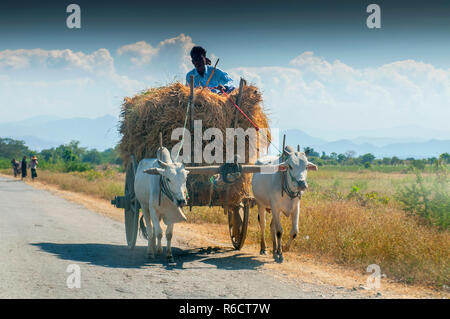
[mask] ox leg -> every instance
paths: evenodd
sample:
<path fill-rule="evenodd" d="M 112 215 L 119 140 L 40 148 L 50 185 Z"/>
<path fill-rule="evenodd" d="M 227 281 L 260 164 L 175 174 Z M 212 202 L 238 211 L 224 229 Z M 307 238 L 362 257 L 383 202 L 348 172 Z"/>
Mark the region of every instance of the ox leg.
<path fill-rule="evenodd" d="M 297 205 L 297 207 L 291 215 L 291 224 L 292 226 L 289 239 L 285 247 L 284 248 L 285 251 L 289 251 L 292 241 L 296 238 L 299 231 L 298 227 L 299 217 L 299 208 Z"/>
<path fill-rule="evenodd" d="M 265 218 L 266 212 L 265 208 L 259 205 L 258 206 L 258 218 L 260 226 L 261 234 L 261 245 L 260 254 L 262 255 L 266 255 L 266 251 L 265 232 Z"/>
<path fill-rule="evenodd" d="M 150 220 L 150 211 L 148 206 L 142 206 L 143 213 L 145 222 L 146 224 L 146 228 L 148 237 L 147 239 L 148 243 L 147 248 L 147 254 L 150 258 L 154 258 L 154 250 L 152 246 L 152 235 L 153 233 L 152 228 L 152 224 Z"/>
<path fill-rule="evenodd" d="M 160 222 L 162 221 L 159 218 L 156 223 L 156 227 L 155 229 L 157 241 L 157 255 L 162 255 L 163 251 L 162 246 L 162 236 L 163 234 Z"/>
<path fill-rule="evenodd" d="M 157 216 L 157 212 L 155 207 L 150 208 L 150 214 L 152 225 L 153 223 L 152 242 L 152 250 L 154 255 L 157 251 L 156 244 L 156 240 L 158 237 L 159 246 L 157 247 L 160 247 L 160 240 L 162 236 L 162 231 L 159 220 Z"/>
<path fill-rule="evenodd" d="M 277 249 L 276 232 L 274 220 L 273 213 L 272 215 L 272 219 L 270 224 L 271 236 L 272 237 L 273 257 L 275 259 L 277 259 Z"/>
<path fill-rule="evenodd" d="M 282 262 L 283 260 L 281 242 L 283 230 L 281 225 L 280 216 L 280 211 L 273 209 L 272 210 L 272 219 L 273 227 L 272 225 L 273 231 L 271 232 L 275 233 L 271 236 L 273 236 L 274 244 L 274 257 L 278 262 Z"/>
<path fill-rule="evenodd" d="M 172 254 L 171 244 L 171 240 L 172 240 L 174 224 L 173 223 L 169 223 L 167 226 L 166 231 L 167 249 L 167 259 L 169 264 L 174 264 L 175 262 L 175 261 Z"/>

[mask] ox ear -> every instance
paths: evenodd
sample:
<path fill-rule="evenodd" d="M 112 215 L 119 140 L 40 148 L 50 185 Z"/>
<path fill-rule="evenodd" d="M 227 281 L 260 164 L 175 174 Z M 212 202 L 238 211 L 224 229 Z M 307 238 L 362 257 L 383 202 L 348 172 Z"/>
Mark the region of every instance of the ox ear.
<path fill-rule="evenodd" d="M 287 171 L 287 167 L 288 167 L 287 163 L 284 162 L 284 163 L 279 164 L 278 167 L 278 171 L 282 172 Z"/>
<path fill-rule="evenodd" d="M 317 165 L 314 164 L 310 162 L 308 162 L 307 165 L 307 170 L 310 170 L 317 171 L 318 169 Z"/>
<path fill-rule="evenodd" d="M 158 159 L 158 163 L 160 166 L 161 167 L 165 169 L 166 169 L 168 165 L 164 162 Z"/>
<path fill-rule="evenodd" d="M 164 171 L 163 169 L 154 167 L 152 168 L 151 168 L 144 170 L 144 174 L 145 173 L 152 175 L 163 175 Z"/>

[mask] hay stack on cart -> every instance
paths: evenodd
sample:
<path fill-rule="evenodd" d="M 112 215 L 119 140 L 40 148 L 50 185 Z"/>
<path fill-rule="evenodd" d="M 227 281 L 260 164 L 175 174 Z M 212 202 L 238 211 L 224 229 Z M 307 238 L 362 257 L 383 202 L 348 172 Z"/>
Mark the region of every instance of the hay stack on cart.
<path fill-rule="evenodd" d="M 125 165 L 136 167 L 137 162 L 144 158 L 154 158 L 162 137 L 163 145 L 171 150 L 180 140 L 171 141 L 171 137 L 173 129 L 186 127 L 193 136 L 194 132 L 193 125 L 193 120 L 202 120 L 202 133 L 209 128 L 217 128 L 221 131 L 225 141 L 227 128 L 241 128 L 245 130 L 255 125 L 259 128 L 267 128 L 264 144 L 258 143 L 257 150 L 250 149 L 250 143 L 246 140 L 245 155 L 245 164 L 253 164 L 258 159 L 250 154 L 259 154 L 259 150 L 267 149 L 270 138 L 268 118 L 261 105 L 262 101 L 261 92 L 254 86 L 246 85 L 242 78 L 239 89 L 226 96 L 213 93 L 207 89 L 189 87 L 177 82 L 166 86 L 149 89 L 133 97 L 124 99 L 121 115 L 120 132 L 122 136 L 119 146 L 120 153 Z M 251 204 L 251 174 L 241 172 L 232 184 L 224 183 L 219 174 L 190 174 L 187 183 L 189 199 L 188 206 L 222 206 L 229 215 L 230 227 L 230 232 L 234 246 L 238 249 L 242 247 L 246 231 L 248 220 L 248 211 Z M 185 164 L 189 166 L 207 166 L 212 164 L 201 163 L 199 164 Z M 238 168 L 238 165 L 226 164 L 228 169 Z M 225 142 L 223 151 L 224 159 L 226 154 Z M 204 146 L 211 141 L 202 141 Z M 247 114 L 248 119 L 241 113 Z M 238 105 L 242 112 L 235 106 Z M 195 145 L 193 139 L 191 145 Z"/>

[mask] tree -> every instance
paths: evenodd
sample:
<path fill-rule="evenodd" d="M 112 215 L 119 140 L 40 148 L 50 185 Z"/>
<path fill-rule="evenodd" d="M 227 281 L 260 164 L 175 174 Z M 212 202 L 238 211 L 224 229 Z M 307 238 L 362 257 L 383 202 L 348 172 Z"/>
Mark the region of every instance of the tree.
<path fill-rule="evenodd" d="M 402 162 L 398 157 L 394 156 L 391 158 L 391 165 L 397 165 L 401 163 Z"/>
<path fill-rule="evenodd" d="M 360 162 L 364 165 L 366 165 L 366 163 L 370 165 L 374 161 L 375 157 L 373 154 L 369 153 L 368 153 L 366 154 L 365 154 L 361 156 L 360 157 Z"/>
<path fill-rule="evenodd" d="M 24 141 L 20 140 L 16 140 L 9 138 L 0 138 L 0 157 L 8 159 L 16 158 L 14 159 L 20 159 L 24 156 L 28 156 L 31 155 L 32 151 L 26 146 Z"/>
<path fill-rule="evenodd" d="M 450 163 L 450 155 L 447 151 L 446 153 L 441 154 L 439 158 L 445 163 Z"/>
<path fill-rule="evenodd" d="M 337 157 L 338 162 L 342 164 L 343 163 L 346 161 L 347 157 L 343 154 L 339 154 Z"/>
<path fill-rule="evenodd" d="M 102 158 L 101 153 L 96 150 L 97 149 L 91 149 L 93 150 L 86 151 L 86 152 L 83 156 L 82 161 L 84 162 L 88 162 L 94 164 L 99 164 L 102 162 Z"/>
<path fill-rule="evenodd" d="M 314 151 L 314 149 L 310 147 L 305 147 L 304 150 L 306 155 L 310 157 L 320 157 L 320 154 L 318 152 Z"/>
<path fill-rule="evenodd" d="M 356 152 L 352 150 L 348 150 L 350 151 L 346 151 L 344 155 L 345 155 L 347 159 L 350 159 L 355 157 L 356 156 Z"/>

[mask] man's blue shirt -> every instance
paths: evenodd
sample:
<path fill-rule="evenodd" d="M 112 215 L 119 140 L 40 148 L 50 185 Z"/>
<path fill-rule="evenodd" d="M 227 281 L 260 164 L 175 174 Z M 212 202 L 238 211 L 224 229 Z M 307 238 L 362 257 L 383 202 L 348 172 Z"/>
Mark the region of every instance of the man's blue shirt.
<path fill-rule="evenodd" d="M 220 84 L 225 87 L 226 87 L 228 92 L 234 90 L 233 81 L 229 75 L 225 72 L 217 68 L 216 68 L 208 84 L 208 88 L 212 88 L 216 87 Z M 214 68 L 205 64 L 205 73 L 202 77 L 195 68 L 187 73 L 186 78 L 186 84 L 189 85 L 191 75 L 194 75 L 194 87 L 200 87 L 198 86 L 204 87 L 206 84 Z M 217 91 L 217 93 L 221 91 L 213 89 L 214 92 Z"/>

